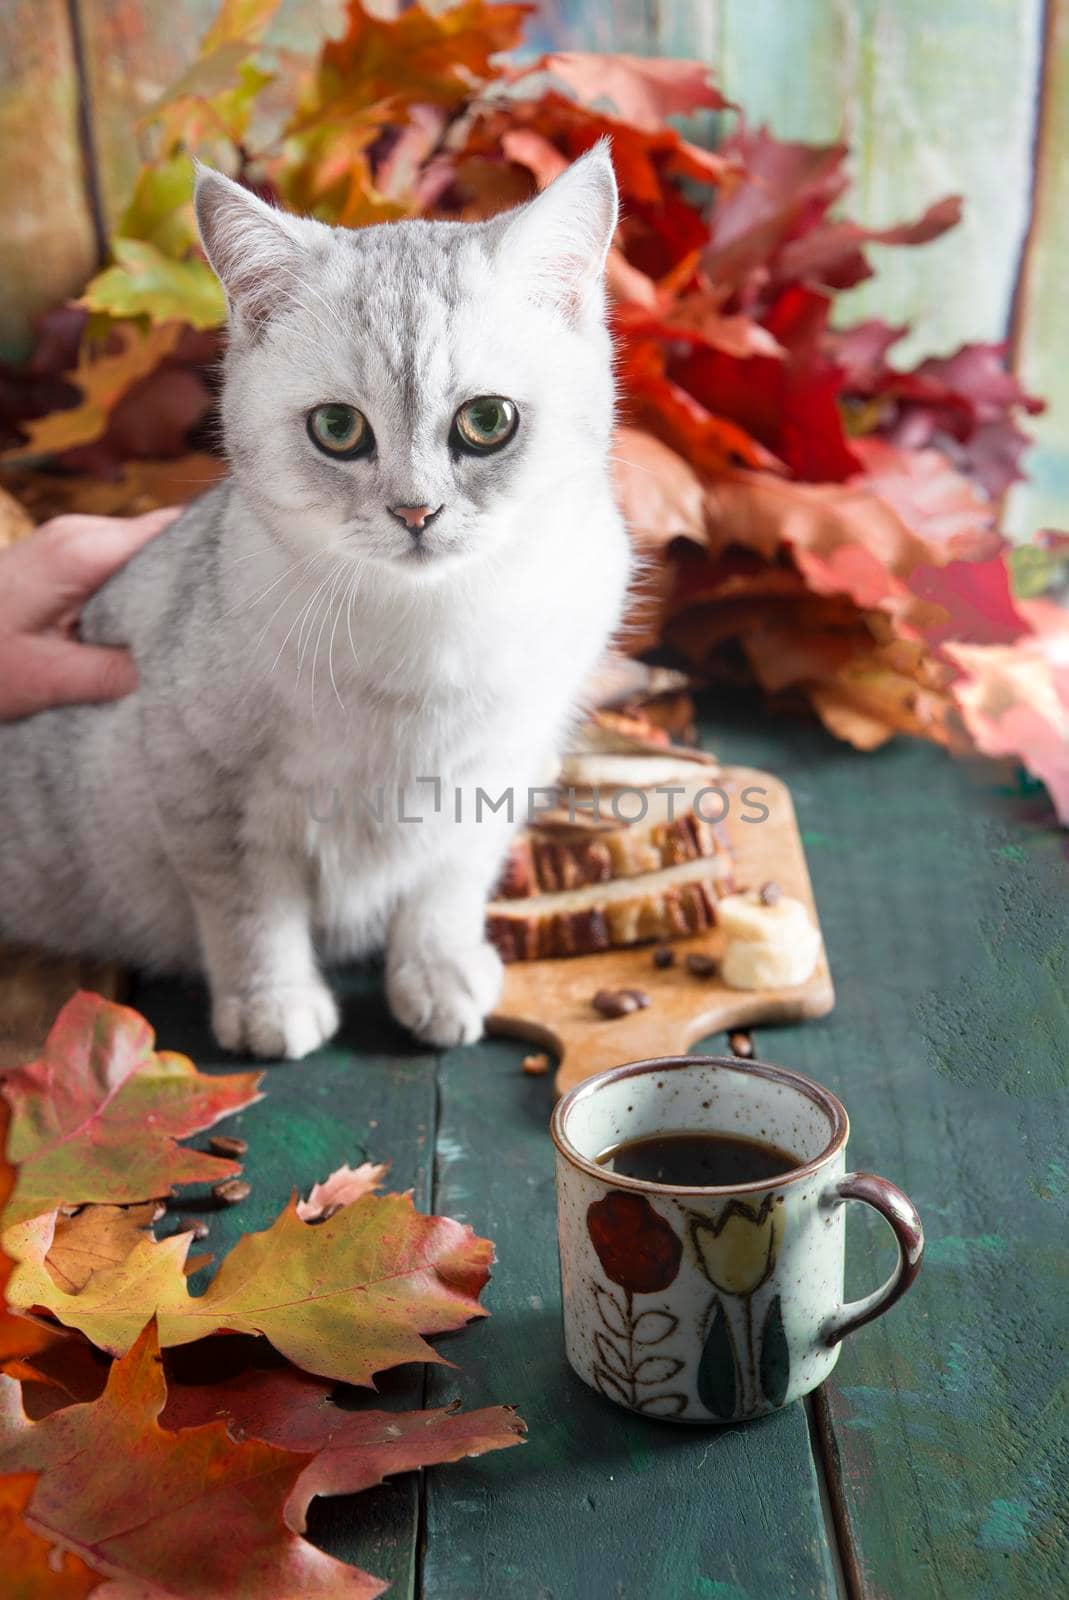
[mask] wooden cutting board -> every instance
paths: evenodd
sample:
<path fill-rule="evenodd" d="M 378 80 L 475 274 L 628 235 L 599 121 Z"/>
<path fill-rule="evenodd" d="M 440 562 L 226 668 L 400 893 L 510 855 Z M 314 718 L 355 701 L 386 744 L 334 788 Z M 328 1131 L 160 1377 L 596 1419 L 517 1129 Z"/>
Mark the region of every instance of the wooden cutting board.
<path fill-rule="evenodd" d="M 717 977 L 697 978 L 686 970 L 685 955 L 696 950 L 720 957 L 723 936 L 716 930 L 672 942 L 677 963 L 664 971 L 654 968 L 650 944 L 588 956 L 509 964 L 500 1004 L 487 1021 L 491 1031 L 535 1041 L 560 1056 L 555 1088 L 561 1095 L 586 1078 L 613 1065 L 655 1056 L 684 1054 L 699 1039 L 720 1031 L 766 1022 L 789 1022 L 823 1016 L 834 1007 L 834 989 L 824 953 L 808 982 L 794 987 L 752 991 L 732 990 Z M 754 888 L 771 879 L 806 905 L 814 922 L 820 926 L 790 792 L 778 778 L 756 769 L 729 766 L 710 779 L 729 795 L 730 807 L 725 823 L 735 861 L 735 874 L 738 887 Z M 603 1019 L 590 1004 L 597 989 L 642 988 L 652 997 L 650 1007 L 615 1019 Z M 738 798 L 749 785 L 759 788 L 770 815 L 763 822 L 744 821 L 754 814 Z"/>

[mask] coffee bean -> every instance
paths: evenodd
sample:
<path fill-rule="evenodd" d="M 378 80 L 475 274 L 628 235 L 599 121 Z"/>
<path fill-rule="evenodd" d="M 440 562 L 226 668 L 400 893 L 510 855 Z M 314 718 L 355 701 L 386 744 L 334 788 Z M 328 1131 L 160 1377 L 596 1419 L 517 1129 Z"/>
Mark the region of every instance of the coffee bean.
<path fill-rule="evenodd" d="M 181 1217 L 178 1220 L 178 1233 L 192 1233 L 194 1240 L 202 1240 L 209 1235 L 209 1225 L 201 1219 Z"/>
<path fill-rule="evenodd" d="M 753 1054 L 753 1046 L 750 1037 L 747 1033 L 739 1031 L 729 1034 L 729 1046 L 733 1055 L 742 1058 L 750 1058 Z"/>
<path fill-rule="evenodd" d="M 780 901 L 783 895 L 782 887 L 776 882 L 771 880 L 764 883 L 759 890 L 759 898 L 762 904 L 769 906 L 774 905 Z"/>
<path fill-rule="evenodd" d="M 713 958 L 703 953 L 694 952 L 686 955 L 686 967 L 692 975 L 705 978 L 714 975 L 717 969 L 717 963 Z"/>
<path fill-rule="evenodd" d="M 226 1135 L 212 1135 L 209 1140 L 209 1148 L 212 1153 L 222 1157 L 239 1158 L 247 1153 L 248 1147 L 247 1141 L 239 1137 Z"/>
<path fill-rule="evenodd" d="M 634 1000 L 635 1004 L 638 1009 L 645 1009 L 651 1005 L 651 997 L 646 991 L 636 988 L 630 988 L 620 992 L 625 995 L 629 996 Z"/>
<path fill-rule="evenodd" d="M 535 1076 L 542 1076 L 548 1072 L 550 1064 L 548 1054 L 539 1053 L 526 1056 L 522 1062 L 522 1070 L 526 1075 Z"/>
<path fill-rule="evenodd" d="M 639 1006 L 633 994 L 626 991 L 613 991 L 604 989 L 597 991 L 592 1000 L 593 1007 L 605 1018 L 617 1018 L 637 1010 Z"/>
<path fill-rule="evenodd" d="M 215 1199 L 227 1206 L 239 1204 L 247 1198 L 251 1192 L 251 1185 L 244 1180 L 237 1178 L 231 1178 L 217 1183 L 212 1186 L 211 1192 Z"/>
<path fill-rule="evenodd" d="M 653 963 L 656 969 L 663 970 L 669 968 L 675 964 L 675 952 L 669 947 L 665 945 L 660 945 L 653 951 Z"/>

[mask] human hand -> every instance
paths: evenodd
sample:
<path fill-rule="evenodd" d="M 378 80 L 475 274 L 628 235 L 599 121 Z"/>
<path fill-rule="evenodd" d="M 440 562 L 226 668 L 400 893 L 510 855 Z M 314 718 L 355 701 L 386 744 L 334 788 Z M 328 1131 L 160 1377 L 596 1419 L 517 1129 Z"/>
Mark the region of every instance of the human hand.
<path fill-rule="evenodd" d="M 61 515 L 0 553 L 0 721 L 10 721 L 54 706 L 120 699 L 137 687 L 137 670 L 127 650 L 82 643 L 75 635 L 81 610 L 90 597 L 145 544 L 179 515 L 179 508 L 167 508 L 129 519 L 79 515 Z"/>

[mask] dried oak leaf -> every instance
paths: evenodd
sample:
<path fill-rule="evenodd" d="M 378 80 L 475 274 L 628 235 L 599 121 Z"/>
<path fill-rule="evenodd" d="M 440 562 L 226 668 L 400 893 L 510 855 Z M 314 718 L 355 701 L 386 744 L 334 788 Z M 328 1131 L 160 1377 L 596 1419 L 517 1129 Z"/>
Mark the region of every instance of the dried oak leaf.
<path fill-rule="evenodd" d="M 293 1533 L 283 1519 L 283 1508 L 308 1462 L 307 1454 L 256 1441 L 235 1442 L 221 1421 L 172 1433 L 158 1425 L 167 1393 L 154 1330 L 146 1327 L 126 1357 L 113 1365 L 104 1394 L 95 1402 L 70 1406 L 34 1424 L 23 1414 L 15 1381 L 0 1378 L 0 1470 L 40 1473 L 27 1509 L 28 1527 L 115 1581 L 99 1593 L 150 1600 L 289 1600 L 296 1595 L 374 1600 L 386 1585 L 331 1558 Z"/>
<path fill-rule="evenodd" d="M 771 263 L 782 243 L 820 222 L 849 184 L 843 166 L 848 152 L 846 145 L 821 146 L 778 140 L 767 130 L 742 127 L 720 146 L 721 156 L 734 161 L 741 175 L 729 193 L 721 196 L 713 214 L 703 258 L 704 268 L 712 284 L 756 296 L 770 280 Z"/>
<path fill-rule="evenodd" d="M 766 128 L 740 127 L 720 148 L 721 155 L 736 165 L 740 179 L 716 207 L 702 264 L 714 284 L 730 287 L 748 307 L 759 305 L 789 283 L 812 283 L 839 290 L 851 287 L 871 275 L 863 250 L 864 244 L 921 245 L 955 226 L 961 215 L 961 200 L 954 196 L 935 203 L 915 222 L 874 230 L 843 219 L 828 220 L 828 212 L 848 186 L 845 145 L 820 146 L 776 139 Z"/>
<path fill-rule="evenodd" d="M 951 456 L 957 465 L 992 498 L 997 498 L 1021 476 L 1020 459 L 1030 440 L 1016 420 L 1022 414 L 1035 415 L 1046 409 L 1043 401 L 1026 391 L 1006 366 L 1006 343 L 965 345 L 947 357 L 926 359 L 907 373 L 887 369 L 877 379 L 876 390 L 882 407 L 891 417 L 879 425 L 880 435 L 915 452 L 934 442 Z"/>
<path fill-rule="evenodd" d="M 178 1146 L 178 1141 L 259 1100 L 260 1073 L 213 1076 L 201 1074 L 187 1058 L 172 1052 L 154 1052 L 154 1032 L 137 1012 L 82 991 L 63 1006 L 38 1060 L 10 1072 L 0 1088 L 12 1111 L 6 1154 L 18 1169 L 14 1191 L 2 1216 L 6 1227 L 64 1204 L 135 1202 L 164 1195 L 181 1183 L 210 1182 L 239 1172 L 239 1164 Z"/>
<path fill-rule="evenodd" d="M 330 1400 L 333 1383 L 287 1367 L 268 1370 L 249 1368 L 225 1383 L 203 1386 L 169 1385 L 167 1403 L 160 1417 L 162 1427 L 175 1430 L 222 1419 L 235 1439 L 253 1438 L 291 1450 L 315 1452 L 296 1483 L 284 1510 L 287 1523 L 296 1533 L 305 1531 L 307 1507 L 312 1497 L 356 1493 L 375 1486 L 391 1474 L 513 1446 L 522 1441 L 526 1429 L 512 1407 L 496 1406 L 464 1414 L 455 1408 L 410 1412 L 344 1409 Z"/>
<path fill-rule="evenodd" d="M 710 411 L 726 416 L 769 450 L 800 480 L 821 483 L 847 480 L 859 470 L 861 462 L 845 436 L 839 402 L 844 379 L 821 347 L 831 302 L 827 295 L 801 285 L 790 285 L 769 306 L 761 325 L 774 347 L 770 355 L 749 350 L 741 357 L 698 335 L 669 358 L 667 375 Z"/>
<path fill-rule="evenodd" d="M 519 44 L 528 7 L 517 4 L 494 4 L 484 0 L 465 0 L 433 15 L 416 2 L 393 20 L 372 15 L 356 0 L 349 0 L 345 35 L 327 41 L 323 48 L 315 88 L 290 131 L 296 131 L 322 120 L 343 120 L 348 113 L 377 102 L 438 104 L 451 105 L 466 98 L 477 84 L 494 75 L 490 58 Z"/>
<path fill-rule="evenodd" d="M 114 1355 L 128 1350 L 147 1321 L 155 1315 L 162 1346 L 180 1346 L 223 1331 L 264 1336 L 276 1350 L 304 1370 L 337 1380 L 372 1387 L 375 1373 L 408 1362 L 449 1363 L 420 1336 L 452 1330 L 485 1313 L 477 1300 L 489 1277 L 493 1246 L 460 1222 L 416 1212 L 410 1195 L 366 1196 L 313 1227 L 299 1219 L 294 1199 L 267 1230 L 242 1236 L 203 1295 L 190 1296 L 184 1266 L 192 1235 L 179 1233 L 161 1242 L 142 1237 L 121 1264 L 95 1273 L 76 1296 L 59 1291 L 44 1265 L 51 1243 L 48 1217 L 8 1229 L 4 1243 L 20 1263 L 8 1285 L 12 1306 L 43 1309 Z"/>
<path fill-rule="evenodd" d="M 646 431 L 628 427 L 617 428 L 613 443 L 613 484 L 617 503 L 632 535 L 649 554 L 680 537 L 704 543 L 706 526 L 705 485 L 690 462 Z"/>
<path fill-rule="evenodd" d="M 962 216 L 962 201 L 960 196 L 949 196 L 934 203 L 915 222 L 898 224 L 885 228 L 870 228 L 845 219 L 826 221 L 783 244 L 774 269 L 776 278 L 782 281 L 813 281 L 839 289 L 851 288 L 872 275 L 861 246 L 872 243 L 890 246 L 916 246 L 930 242 L 957 225 Z"/>
<path fill-rule="evenodd" d="M 46 1269 L 57 1287 L 67 1294 L 76 1294 L 84 1287 L 93 1273 L 124 1261 L 136 1244 L 148 1234 L 157 1210 L 157 1202 L 153 1200 L 132 1206 L 90 1205 L 84 1207 L 72 1216 L 57 1213 L 51 1244 L 44 1262 Z"/>
<path fill-rule="evenodd" d="M 66 376 L 82 392 L 80 403 L 23 425 L 28 441 L 4 453 L 3 460 L 61 454 L 73 448 L 94 442 L 107 431 L 112 413 L 128 390 L 137 382 L 155 371 L 163 359 L 174 350 L 182 330 L 177 323 L 154 326 L 143 332 L 133 325 L 119 325 L 110 333 L 107 350 L 84 349 L 80 355 L 77 367 Z"/>
<path fill-rule="evenodd" d="M 103 479 L 79 475 L 38 472 L 25 468 L 0 468 L 0 477 L 38 522 L 69 512 L 107 516 L 134 516 L 162 507 L 182 504 L 211 488 L 227 471 L 223 459 L 200 452 L 162 461 L 135 460 L 124 463 L 114 478 Z"/>
<path fill-rule="evenodd" d="M 115 236 L 111 244 L 112 264 L 95 276 L 85 290 L 80 303 L 93 312 L 102 312 L 115 319 L 147 317 L 154 323 L 185 322 L 198 329 L 213 329 L 224 323 L 226 310 L 225 296 L 218 279 L 206 262 L 196 255 L 187 260 L 173 258 L 150 241 Z"/>
<path fill-rule="evenodd" d="M 687 142 L 669 127 L 646 130 L 587 106 L 552 90 L 532 100 L 515 99 L 482 111 L 471 121 L 461 155 L 500 156 L 504 136 L 515 131 L 532 129 L 572 162 L 603 138 L 611 139 L 613 163 L 625 216 L 659 237 L 668 254 L 656 275 L 705 242 L 706 226 L 701 211 L 681 198 L 675 181 L 684 177 L 705 185 L 720 185 L 732 167 L 719 156 Z M 633 261 L 643 272 L 651 269 L 645 261 Z M 521 164 L 527 164 L 525 155 L 516 155 Z"/>
<path fill-rule="evenodd" d="M 69 1333 L 43 1352 L 35 1353 L 30 1359 L 7 1364 L 5 1370 L 9 1376 L 21 1381 L 23 1409 L 30 1418 L 37 1420 L 69 1405 L 97 1399 L 105 1387 L 112 1360 L 78 1333 Z"/>
<path fill-rule="evenodd" d="M 618 117 L 635 126 L 651 130 L 662 129 L 666 116 L 691 114 L 702 109 L 723 110 L 731 106 L 713 84 L 709 69 L 703 62 L 665 58 L 573 52 L 555 52 L 519 69 L 519 75 L 547 71 L 573 91 L 581 102 L 609 101 Z"/>
<path fill-rule="evenodd" d="M 344 1206 L 352 1203 L 380 1187 L 390 1164 L 365 1162 L 355 1169 L 344 1163 L 323 1182 L 314 1184 L 306 1200 L 297 1199 L 296 1208 L 297 1214 L 304 1222 L 316 1222 L 329 1217 Z"/>
<path fill-rule="evenodd" d="M 932 609 L 918 629 L 929 646 L 935 647 L 949 640 L 967 641 L 977 644 L 1011 644 L 1029 631 L 1029 625 L 1014 596 L 1007 553 L 1003 551 L 987 560 L 954 561 L 941 566 L 922 565 L 909 574 L 909 588 Z"/>
<path fill-rule="evenodd" d="M 1015 758 L 1046 785 L 1060 821 L 1069 826 L 1069 620 L 1063 610 L 1049 602 L 1035 601 L 1020 603 L 1035 631 L 1009 645 L 981 645 L 947 641 L 942 649 L 961 673 L 950 690 L 977 749 L 986 756 Z"/>
<path fill-rule="evenodd" d="M 622 409 L 627 423 L 653 434 L 686 459 L 696 470 L 714 477 L 739 464 L 772 472 L 784 470 L 777 457 L 730 417 L 710 409 L 673 377 L 668 369 L 669 352 L 663 344 L 652 338 L 627 338 L 618 349 L 617 374 L 621 389 Z"/>
<path fill-rule="evenodd" d="M 148 112 L 143 120 L 158 122 L 164 151 L 171 151 L 182 145 L 188 151 L 220 138 L 239 146 L 245 139 L 254 105 L 261 90 L 274 81 L 274 73 L 264 70 L 254 58 L 257 42 L 279 6 L 279 0 L 224 0 L 213 23 L 200 42 L 196 59 Z"/>
<path fill-rule="evenodd" d="M 980 560 L 998 552 L 1002 541 L 994 529 L 995 508 L 939 450 L 904 450 L 876 437 L 852 440 L 852 448 L 861 460 L 863 470 L 856 480 L 892 509 L 928 551 L 922 560 L 938 563 L 960 559 Z"/>
<path fill-rule="evenodd" d="M 845 594 L 862 608 L 908 600 L 907 578 L 920 566 L 941 565 L 965 555 L 987 553 L 999 543 L 991 531 L 991 510 L 941 456 L 932 451 L 909 457 L 882 444 L 878 453 L 867 451 L 865 461 L 874 468 L 845 484 L 801 484 L 760 473 L 727 473 L 709 487 L 707 500 L 711 547 L 715 551 L 733 543 L 753 550 L 770 562 L 788 551 L 811 591 L 824 595 Z"/>
<path fill-rule="evenodd" d="M 9 1307 L 8 1286 L 15 1264 L 0 1246 L 0 1364 L 7 1365 L 12 1361 L 37 1354 L 56 1342 L 56 1336 L 52 1331 L 22 1315 L 15 1314 Z M 15 1174 L 4 1153 L 10 1114 L 9 1107 L 0 1099 L 0 1215 L 4 1210 L 14 1186 Z"/>
<path fill-rule="evenodd" d="M 38 1482 L 37 1473 L 19 1472 L 0 1477 L 0 1568 L 3 1572 L 4 1600 L 84 1600 L 101 1582 L 100 1576 L 69 1550 L 58 1549 L 52 1536 L 39 1532 L 25 1520 L 25 1514 Z"/>

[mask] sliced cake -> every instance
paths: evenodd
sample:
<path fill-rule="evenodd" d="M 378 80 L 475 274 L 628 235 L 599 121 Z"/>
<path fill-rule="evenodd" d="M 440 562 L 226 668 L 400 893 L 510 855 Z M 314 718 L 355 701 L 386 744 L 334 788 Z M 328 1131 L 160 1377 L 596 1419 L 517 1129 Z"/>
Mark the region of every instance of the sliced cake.
<path fill-rule="evenodd" d="M 682 793 L 651 789 L 602 792 L 574 791 L 571 808 L 562 805 L 515 840 L 498 894 L 505 899 L 570 890 L 619 878 L 629 878 L 728 852 L 723 830 L 700 814 L 703 808 L 717 815 L 716 797 L 703 799 L 702 793 L 712 782 L 707 770 L 695 778 L 691 767 L 682 780 Z"/>
<path fill-rule="evenodd" d="M 568 891 L 492 901 L 487 908 L 487 934 L 506 962 L 595 953 L 616 947 L 689 935 L 711 927 L 716 922 L 716 901 L 733 890 L 731 861 L 726 851 L 634 877 L 620 877 Z"/>

